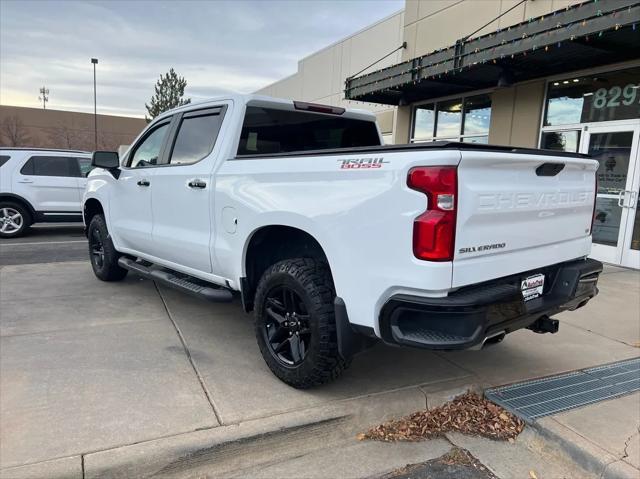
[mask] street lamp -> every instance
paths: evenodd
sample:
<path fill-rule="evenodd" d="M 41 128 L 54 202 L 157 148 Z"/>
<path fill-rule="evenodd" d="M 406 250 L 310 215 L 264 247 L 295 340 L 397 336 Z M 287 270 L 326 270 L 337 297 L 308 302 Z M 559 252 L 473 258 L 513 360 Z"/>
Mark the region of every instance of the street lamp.
<path fill-rule="evenodd" d="M 98 148 L 98 143 L 97 122 L 97 108 L 96 85 L 96 66 L 98 63 L 98 58 L 91 58 L 91 63 L 93 64 L 94 82 L 94 128 L 95 150 L 99 149 Z"/>

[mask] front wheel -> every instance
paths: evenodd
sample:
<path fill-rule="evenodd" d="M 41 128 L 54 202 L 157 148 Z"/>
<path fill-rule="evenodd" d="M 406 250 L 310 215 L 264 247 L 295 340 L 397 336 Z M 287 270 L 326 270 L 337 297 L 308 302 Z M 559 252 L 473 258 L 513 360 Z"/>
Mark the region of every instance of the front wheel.
<path fill-rule="evenodd" d="M 350 364 L 339 355 L 338 349 L 333 301 L 335 297 L 333 281 L 327 264 L 311 258 L 298 258 L 281 261 L 268 268 L 258 284 L 255 301 L 255 330 L 258 344 L 263 357 L 272 372 L 284 382 L 296 388 L 305 389 L 326 383 L 338 377 Z"/>
<path fill-rule="evenodd" d="M 31 223 L 31 217 L 27 209 L 20 204 L 11 202 L 4 202 L 0 202 L 0 238 L 9 238 L 23 236 Z"/>
<path fill-rule="evenodd" d="M 121 255 L 116 251 L 107 229 L 106 222 L 103 216 L 98 214 L 93 217 L 89 225 L 88 232 L 89 254 L 92 268 L 96 277 L 103 281 L 116 281 L 121 280 L 127 275 L 128 271 L 118 265 L 118 260 Z"/>

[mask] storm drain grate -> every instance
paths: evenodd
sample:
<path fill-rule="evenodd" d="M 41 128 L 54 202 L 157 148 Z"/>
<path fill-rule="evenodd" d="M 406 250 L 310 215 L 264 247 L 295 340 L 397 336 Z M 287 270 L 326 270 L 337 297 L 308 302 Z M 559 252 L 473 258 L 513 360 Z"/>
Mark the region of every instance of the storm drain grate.
<path fill-rule="evenodd" d="M 485 397 L 530 422 L 537 418 L 576 408 L 604 400 L 640 391 L 640 357 L 633 359 L 536 380 L 485 390 Z"/>

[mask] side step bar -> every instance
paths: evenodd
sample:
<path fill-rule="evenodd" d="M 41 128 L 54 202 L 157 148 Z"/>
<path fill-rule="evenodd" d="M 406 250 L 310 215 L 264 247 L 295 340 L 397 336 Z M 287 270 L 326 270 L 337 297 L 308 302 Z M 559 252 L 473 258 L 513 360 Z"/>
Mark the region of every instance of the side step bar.
<path fill-rule="evenodd" d="M 158 269 L 153 269 L 136 262 L 130 258 L 120 257 L 118 261 L 119 266 L 147 279 L 159 282 L 159 283 L 212 302 L 231 302 L 234 297 L 229 289 L 204 286 L 193 282 L 186 278 L 175 275 L 169 271 Z"/>

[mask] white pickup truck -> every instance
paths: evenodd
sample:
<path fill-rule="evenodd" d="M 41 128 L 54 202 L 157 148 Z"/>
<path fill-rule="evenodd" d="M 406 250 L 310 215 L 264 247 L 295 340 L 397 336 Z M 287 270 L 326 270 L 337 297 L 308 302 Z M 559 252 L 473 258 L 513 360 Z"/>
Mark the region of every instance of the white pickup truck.
<path fill-rule="evenodd" d="M 92 268 L 101 281 L 121 280 L 129 271 L 215 302 L 230 301 L 237 292 L 246 311 L 254 310 L 256 339 L 266 363 L 278 378 L 297 388 L 312 387 L 336 378 L 349 364 L 353 355 L 377 338 L 389 344 L 446 350 L 477 348 L 501 341 L 507 333 L 526 327 L 536 332 L 556 332 L 559 324 L 549 316 L 581 307 L 596 295 L 601 263 L 587 258 L 590 252 L 597 162 L 585 156 L 546 151 L 450 142 L 384 146 L 373 115 L 368 112 L 250 95 L 226 97 L 175 109 L 158 116 L 141 134 L 120 161 L 116 152 L 95 152 L 83 202 Z"/>

